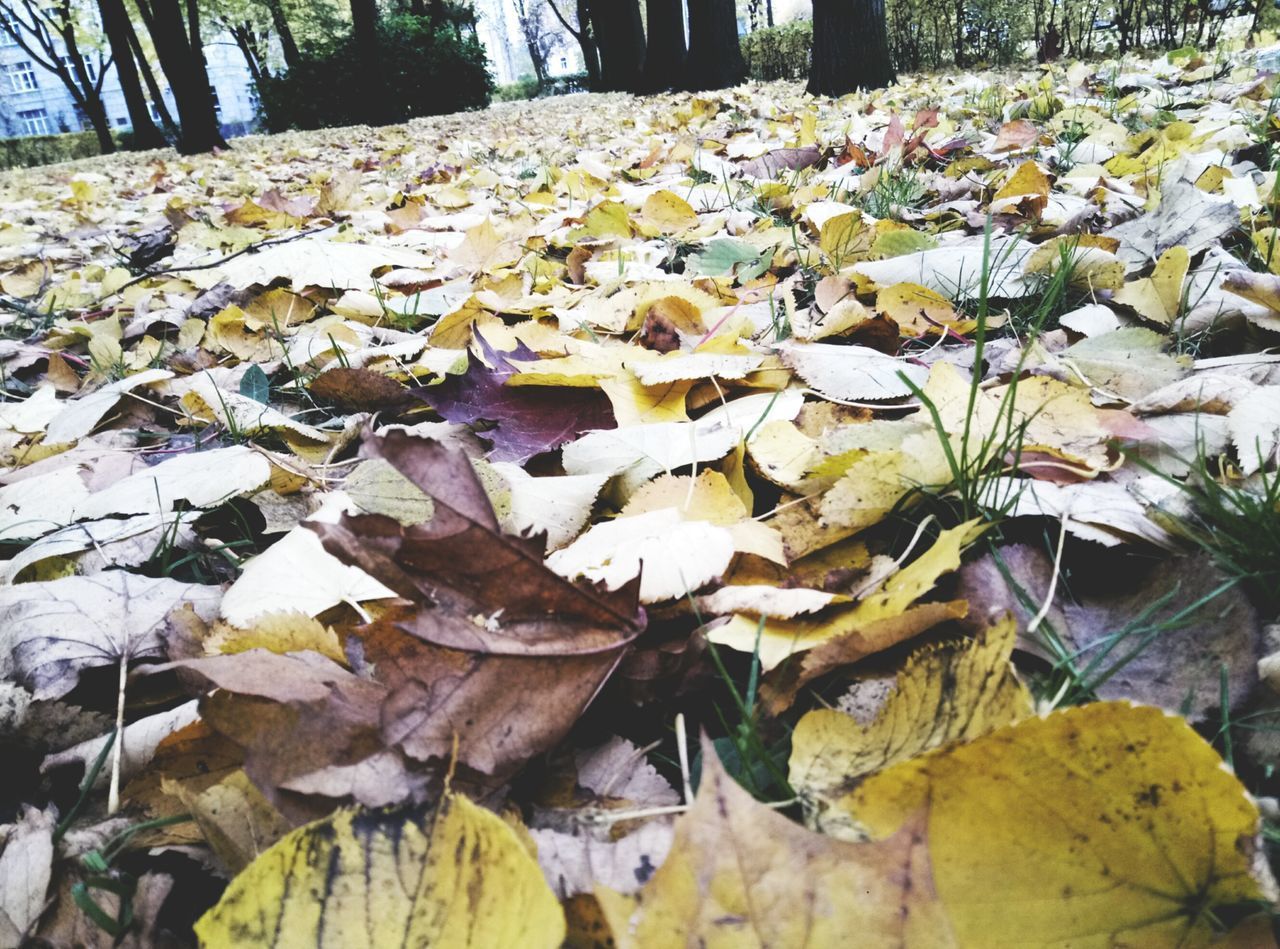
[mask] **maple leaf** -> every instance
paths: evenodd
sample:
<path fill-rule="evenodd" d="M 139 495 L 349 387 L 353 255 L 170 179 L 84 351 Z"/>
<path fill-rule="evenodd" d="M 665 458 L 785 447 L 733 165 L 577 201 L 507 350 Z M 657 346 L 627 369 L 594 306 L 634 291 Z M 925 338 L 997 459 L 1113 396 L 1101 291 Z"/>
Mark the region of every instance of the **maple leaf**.
<path fill-rule="evenodd" d="M 499 353 L 477 333 L 476 339 L 490 367 L 472 355 L 466 373 L 448 376 L 441 385 L 413 391 L 416 396 L 426 402 L 442 417 L 449 421 L 469 424 L 492 423 L 477 432 L 493 445 L 489 455 L 493 461 L 523 463 L 535 455 L 558 447 L 586 431 L 613 428 L 615 424 L 609 400 L 598 390 L 540 386 L 510 387 L 504 384 L 518 370 L 511 362 L 537 359 L 536 355 L 522 345 L 511 353 Z"/>

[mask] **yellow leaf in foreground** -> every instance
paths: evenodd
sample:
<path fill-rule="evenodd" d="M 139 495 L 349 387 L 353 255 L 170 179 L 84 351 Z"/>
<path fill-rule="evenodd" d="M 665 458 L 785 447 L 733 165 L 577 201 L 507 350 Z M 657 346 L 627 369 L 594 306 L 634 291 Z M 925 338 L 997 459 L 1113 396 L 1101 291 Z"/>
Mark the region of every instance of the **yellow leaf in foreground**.
<path fill-rule="evenodd" d="M 697 213 L 682 197 L 668 190 L 661 190 L 650 195 L 642 205 L 641 216 L 644 222 L 656 228 L 663 233 L 673 233 L 688 229 L 698 223 Z"/>
<path fill-rule="evenodd" d="M 1157 709 L 1118 702 L 1091 704 L 1009 726 L 967 743 L 931 752 L 873 775 L 840 803 L 876 840 L 895 841 L 925 813 L 934 888 L 961 946 L 1171 947 L 1208 945 L 1212 910 L 1218 906 L 1268 898 L 1271 887 L 1250 875 L 1259 812 L 1239 781 L 1223 767 L 1218 754 L 1182 719 Z"/>
<path fill-rule="evenodd" d="M 1033 161 L 1029 160 L 1021 164 L 994 195 L 990 207 L 991 213 L 1021 213 L 1028 217 L 1038 218 L 1046 207 L 1050 191 L 1050 182 L 1043 170 Z"/>
<path fill-rule="evenodd" d="M 460 795 L 449 795 L 424 824 L 408 813 L 347 809 L 288 834 L 233 880 L 220 901 L 197 922 L 195 930 L 203 946 L 301 947 L 308 946 L 441 946 L 483 949 L 558 947 L 566 934 L 563 913 L 535 862 L 510 826 Z"/>
<path fill-rule="evenodd" d="M 851 945 L 932 947 L 953 945 L 933 898 L 924 843 L 909 827 L 890 839 L 871 844 L 853 844 L 812 833 L 754 800 L 726 774 L 709 743 L 705 743 L 701 784 L 693 807 L 677 821 L 674 844 L 668 856 L 634 901 L 608 890 L 596 890 L 619 947 L 713 946 L 722 949 L 770 946 L 779 949 Z"/>
<path fill-rule="evenodd" d="M 850 715 L 834 709 L 816 709 L 803 716 L 793 734 L 789 769 L 791 786 L 814 807 L 844 793 L 855 780 L 948 742 L 971 739 L 1032 714 L 1031 698 L 1014 674 L 1009 662 L 1017 633 L 1016 621 L 1008 616 L 976 639 L 927 647 L 913 654 L 898 673 L 896 685 L 871 723 L 865 726 Z"/>
<path fill-rule="evenodd" d="M 1188 272 L 1190 256 L 1187 247 L 1173 247 L 1163 253 L 1150 276 L 1126 284 L 1115 293 L 1112 301 L 1131 307 L 1140 317 L 1163 326 L 1169 326 L 1178 315 L 1181 309 L 1183 284 Z"/>

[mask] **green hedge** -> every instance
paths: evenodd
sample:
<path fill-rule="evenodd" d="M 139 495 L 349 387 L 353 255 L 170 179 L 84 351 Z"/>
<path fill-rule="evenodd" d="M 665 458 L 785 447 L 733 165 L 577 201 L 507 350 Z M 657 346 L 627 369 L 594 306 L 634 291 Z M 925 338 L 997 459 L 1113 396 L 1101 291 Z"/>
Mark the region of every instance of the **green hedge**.
<path fill-rule="evenodd" d="M 97 139 L 92 131 L 74 133 L 31 136 L 0 139 L 0 169 L 36 166 L 99 155 Z"/>
<path fill-rule="evenodd" d="M 436 28 L 427 17 L 400 15 L 383 17 L 379 24 L 380 64 L 394 121 L 486 107 L 493 89 L 484 48 L 474 34 L 443 25 Z M 303 50 L 300 62 L 285 73 L 263 79 L 258 86 L 267 131 L 273 132 L 359 124 L 367 120 L 370 112 L 361 79 L 364 69 L 351 35 L 340 35 L 314 48 Z"/>
<path fill-rule="evenodd" d="M 784 79 L 800 79 L 808 77 L 812 44 L 812 23 L 808 20 L 798 20 L 786 24 L 756 31 L 742 38 L 742 51 L 748 67 L 749 76 L 754 80 L 765 81 Z"/>

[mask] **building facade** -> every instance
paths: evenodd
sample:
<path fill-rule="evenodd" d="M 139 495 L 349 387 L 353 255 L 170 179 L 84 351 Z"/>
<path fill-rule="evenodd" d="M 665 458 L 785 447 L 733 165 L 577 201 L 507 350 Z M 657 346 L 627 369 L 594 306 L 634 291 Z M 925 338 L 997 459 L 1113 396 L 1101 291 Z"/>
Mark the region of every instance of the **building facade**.
<path fill-rule="evenodd" d="M 91 126 L 58 74 L 46 69 L 5 30 L 0 29 L 0 137 L 15 137 L 90 130 Z M 256 91 L 242 55 L 231 38 L 218 36 L 204 46 L 210 82 L 224 135 L 229 137 L 249 133 L 257 127 L 258 101 Z M 114 67 L 108 63 L 102 86 L 102 95 L 108 118 L 115 130 L 124 131 L 130 129 L 130 120 Z M 93 80 L 98 80 L 97 71 L 105 57 L 95 50 L 84 54 L 86 68 Z M 152 65 L 171 116 L 177 115 L 172 95 L 164 83 L 163 71 Z M 153 117 L 158 118 L 158 112 L 152 104 Z M 69 60 L 64 51 L 62 57 L 65 62 Z"/>
<path fill-rule="evenodd" d="M 477 14 L 477 34 L 486 49 L 496 82 L 502 86 L 535 76 L 535 72 L 520 24 L 515 0 L 475 0 L 474 6 Z M 549 50 L 547 58 L 547 75 L 552 78 L 577 75 L 585 71 L 581 51 L 573 37 L 567 32 L 542 0 L 524 0 L 526 10 L 537 15 Z M 577 5 L 570 2 L 562 4 L 568 16 Z"/>

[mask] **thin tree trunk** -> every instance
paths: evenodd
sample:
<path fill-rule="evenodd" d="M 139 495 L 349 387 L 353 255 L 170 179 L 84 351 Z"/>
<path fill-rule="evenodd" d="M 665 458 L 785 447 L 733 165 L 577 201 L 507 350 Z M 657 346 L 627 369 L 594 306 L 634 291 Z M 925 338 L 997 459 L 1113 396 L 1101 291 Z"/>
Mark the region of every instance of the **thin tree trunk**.
<path fill-rule="evenodd" d="M 180 133 L 178 124 L 169 110 L 149 61 L 147 59 L 131 20 L 126 17 L 124 29 L 140 74 L 163 127 L 167 133 L 177 139 Z"/>
<path fill-rule="evenodd" d="M 264 77 L 265 67 L 261 61 L 260 54 L 256 44 L 256 38 L 249 21 L 238 24 L 224 26 L 233 37 L 244 58 L 252 80 L 256 87 L 261 85 L 261 81 Z"/>
<path fill-rule="evenodd" d="M 640 89 L 646 93 L 682 87 L 686 55 L 686 48 L 683 15 L 683 0 L 647 0 L 648 39 Z"/>
<path fill-rule="evenodd" d="M 577 0 L 578 28 L 574 28 L 560 10 L 555 0 L 547 0 L 549 6 L 564 28 L 572 35 L 579 46 L 583 56 L 585 70 L 588 77 L 588 88 L 595 91 L 600 89 L 600 68 L 597 50 L 591 32 L 588 0 Z"/>
<path fill-rule="evenodd" d="M 814 0 L 813 53 L 808 92 L 815 95 L 841 96 L 860 89 L 882 88 L 892 82 L 894 77 L 886 36 L 884 0 Z"/>
<path fill-rule="evenodd" d="M 140 150 L 164 147 L 168 144 L 163 134 L 152 120 L 141 85 L 138 71 L 125 23 L 128 15 L 121 0 L 98 0 L 98 6 L 103 28 L 109 43 L 119 81 L 132 127 L 132 147 Z"/>
<path fill-rule="evenodd" d="M 773 6 L 773 0 L 765 0 L 766 6 L 766 12 L 767 26 L 771 28 L 775 25 Z"/>
<path fill-rule="evenodd" d="M 644 55 L 645 40 L 642 21 L 637 0 L 589 0 L 590 18 L 601 61 L 601 88 L 606 91 L 636 91 L 639 87 Z"/>
<path fill-rule="evenodd" d="M 741 51 L 737 28 L 735 0 L 689 0 L 689 49 L 686 61 L 685 87 L 692 91 L 718 89 L 738 84 L 746 78 L 747 70 Z"/>
<path fill-rule="evenodd" d="M 281 0 L 263 0 L 272 20 L 273 27 L 280 42 L 282 54 L 287 68 L 292 70 L 300 63 L 301 55 L 283 7 Z"/>
<path fill-rule="evenodd" d="M 82 55 L 76 41 L 74 28 L 68 18 L 63 20 L 63 26 L 59 33 L 71 62 L 70 68 L 75 80 L 67 83 L 93 128 L 101 154 L 115 153 L 116 148 L 105 106 L 100 93 L 100 88 L 89 79 Z M 75 86 L 79 86 L 81 94 L 77 96 Z"/>

